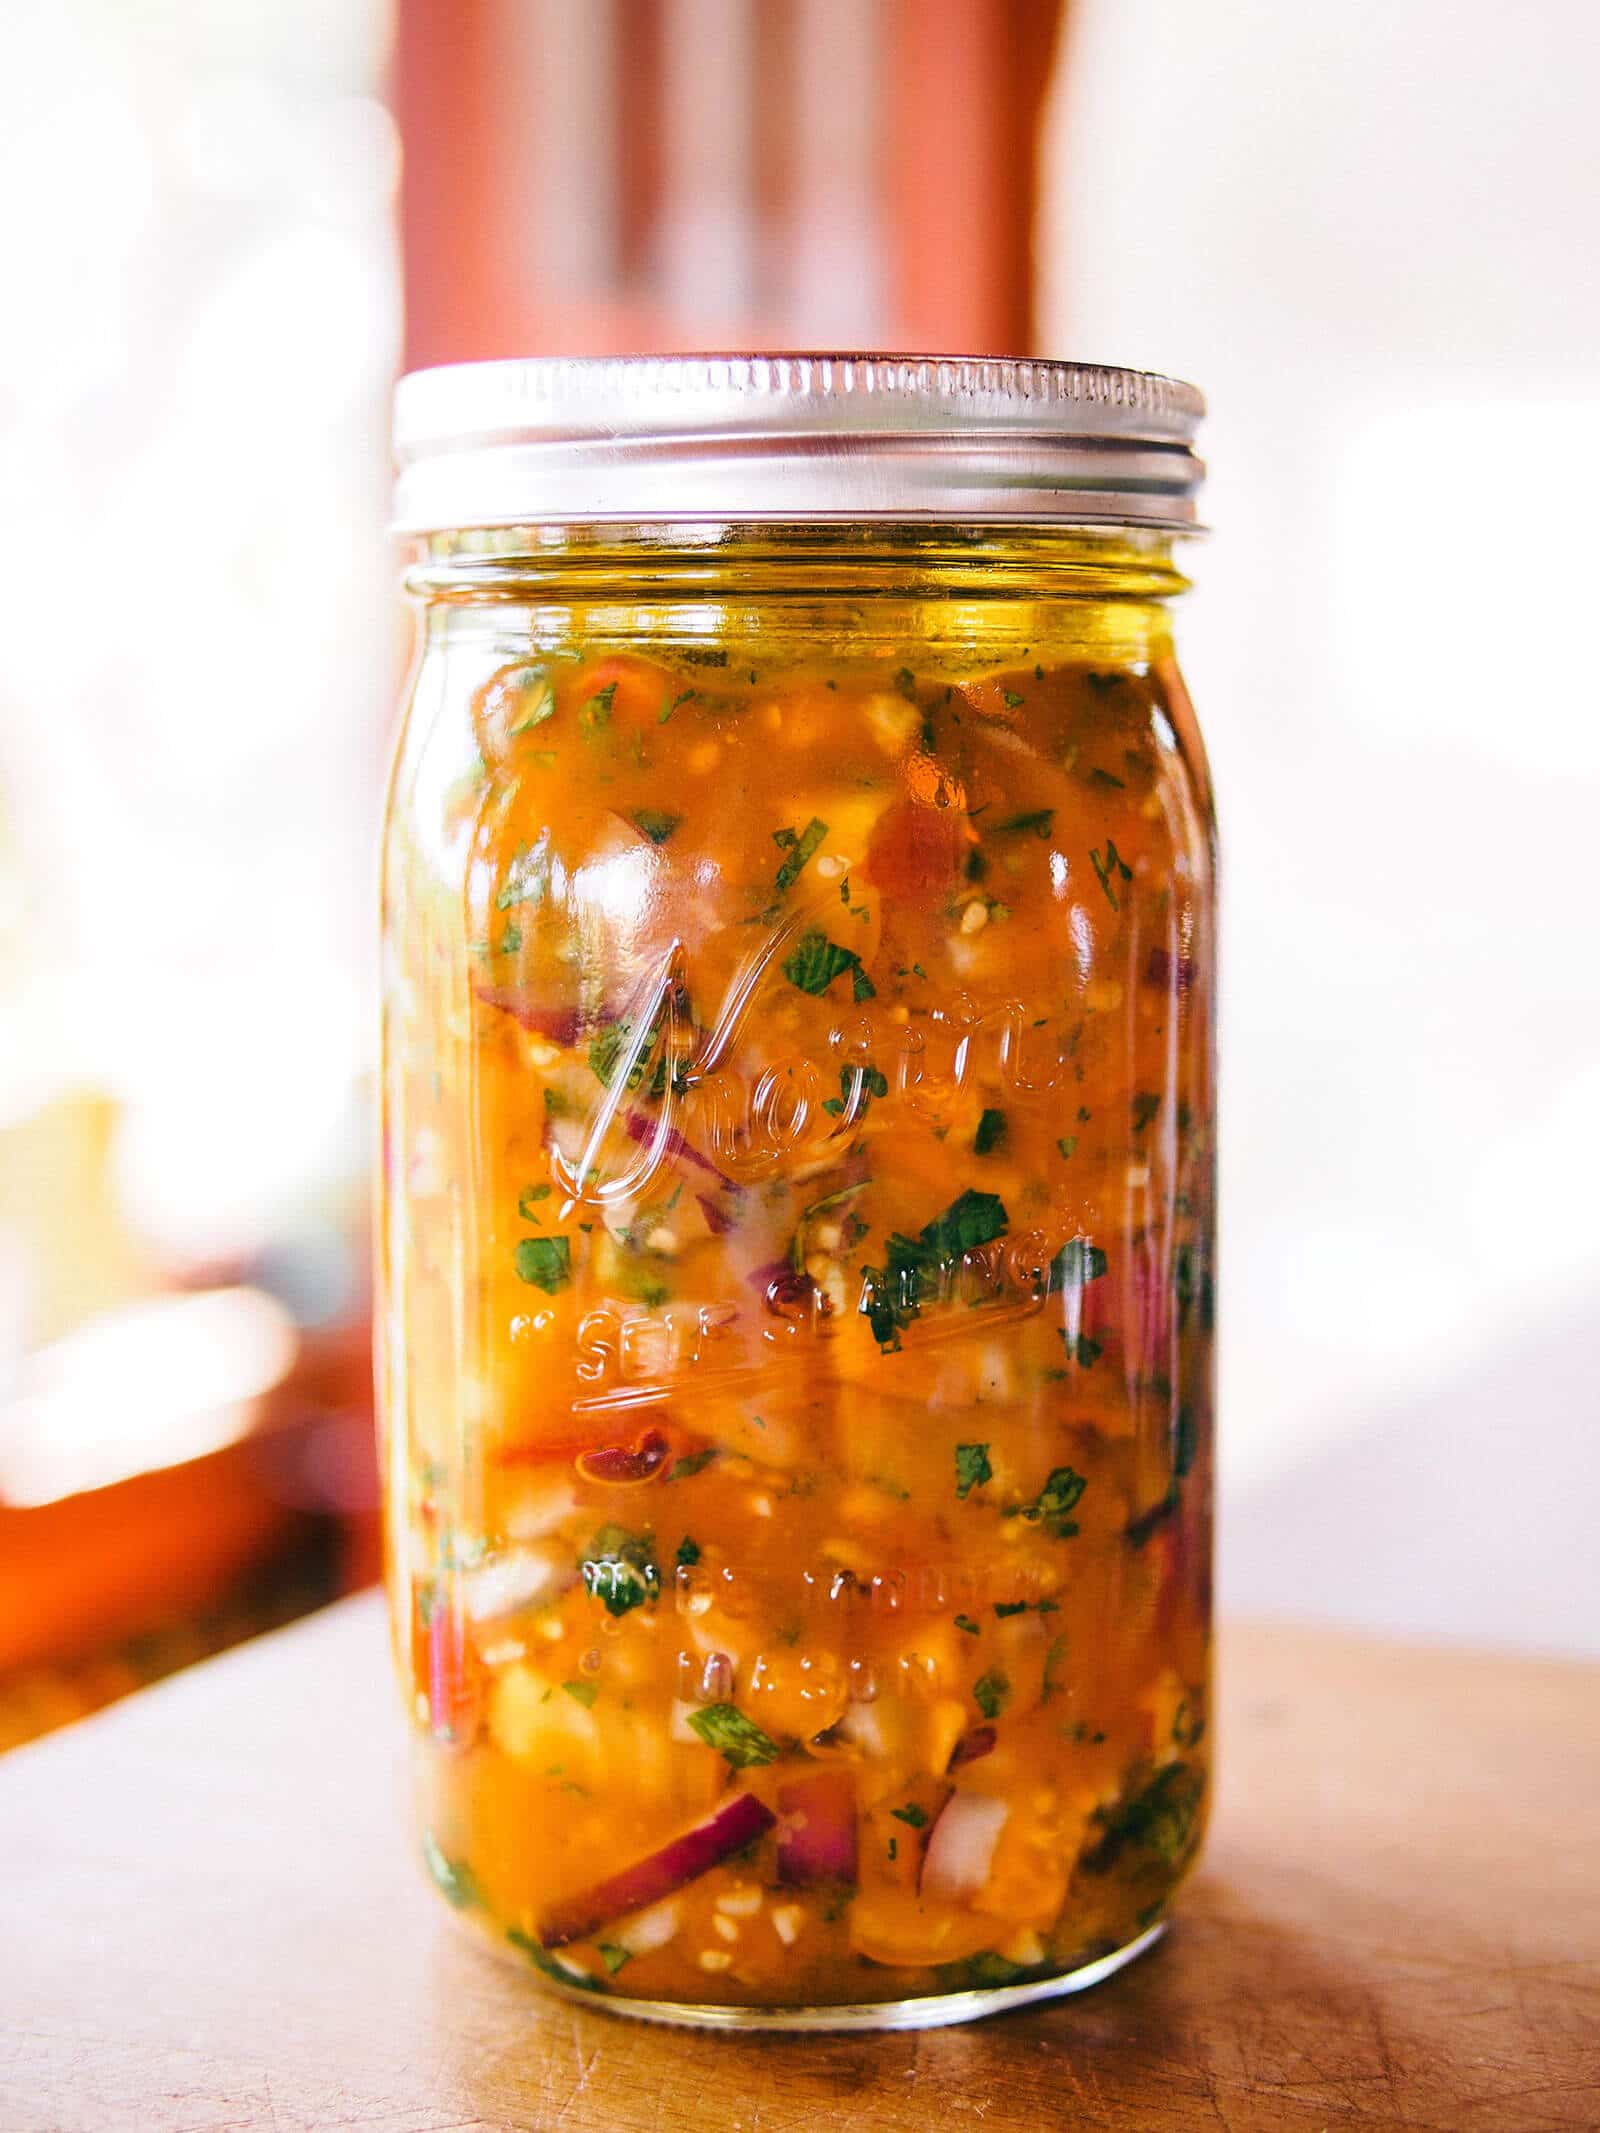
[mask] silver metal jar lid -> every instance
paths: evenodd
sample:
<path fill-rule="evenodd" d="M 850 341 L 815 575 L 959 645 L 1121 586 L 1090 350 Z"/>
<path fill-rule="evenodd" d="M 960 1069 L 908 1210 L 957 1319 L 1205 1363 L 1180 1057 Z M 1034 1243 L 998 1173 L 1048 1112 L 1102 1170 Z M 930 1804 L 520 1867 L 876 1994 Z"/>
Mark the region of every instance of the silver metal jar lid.
<path fill-rule="evenodd" d="M 402 378 L 395 403 L 396 527 L 404 532 L 570 521 L 867 520 L 1098 524 L 1191 530 L 1203 470 L 1192 443 L 1205 403 L 1195 387 L 1157 374 L 1065 362 L 819 353 L 532 359 L 444 366 Z"/>

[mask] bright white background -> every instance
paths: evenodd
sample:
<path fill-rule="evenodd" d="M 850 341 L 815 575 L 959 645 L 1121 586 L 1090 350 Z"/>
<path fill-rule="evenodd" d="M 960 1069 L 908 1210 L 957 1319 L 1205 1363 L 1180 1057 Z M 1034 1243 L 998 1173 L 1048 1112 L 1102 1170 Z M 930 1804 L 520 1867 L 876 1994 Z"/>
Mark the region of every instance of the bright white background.
<path fill-rule="evenodd" d="M 1264 0 L 1075 0 L 1070 59 L 1047 128 L 1043 341 L 1049 351 L 1177 371 L 1208 390 L 1211 542 L 1192 559 L 1201 590 L 1183 619 L 1186 662 L 1213 751 L 1224 837 L 1223 1599 L 1226 1606 L 1600 1651 L 1600 675 L 1592 642 L 1600 589 L 1600 16 L 1593 0 L 1350 0 L 1336 10 Z"/>
<path fill-rule="evenodd" d="M 396 616 L 386 544 L 388 392 L 398 350 L 400 296 L 391 221 L 399 151 L 380 93 L 390 29 L 385 0 L 4 0 L 0 15 L 0 562 L 0 1015 L 0 1398 L 19 1343 L 49 1327 L 22 1251 L 7 1252 L 6 1218 L 37 1228 L 26 1179 L 58 1163 L 37 1122 L 49 1103 L 114 1104 L 123 1202 L 142 1234 L 179 1265 L 250 1251 L 352 1159 L 355 1092 L 370 1063 L 373 828 L 395 664 Z"/>

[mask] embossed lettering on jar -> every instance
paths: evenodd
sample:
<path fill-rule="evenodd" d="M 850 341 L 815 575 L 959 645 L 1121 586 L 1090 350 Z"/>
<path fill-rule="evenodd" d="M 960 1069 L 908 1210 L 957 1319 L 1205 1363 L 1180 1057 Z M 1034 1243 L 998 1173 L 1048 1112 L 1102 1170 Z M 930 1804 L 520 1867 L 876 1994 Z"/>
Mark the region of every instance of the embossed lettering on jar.
<path fill-rule="evenodd" d="M 1171 645 L 1174 545 L 1193 524 L 1195 394 L 1166 380 L 1045 365 L 678 360 L 427 373 L 401 390 L 402 503 L 421 627 L 386 827 L 381 1368 L 393 1621 L 413 1726 L 425 1865 L 461 1919 L 558 1987 L 661 2019 L 774 2024 L 928 2024 L 1093 1982 L 1151 1940 L 1198 1847 L 1208 1792 L 1214 1176 L 1214 834 L 1205 758 Z M 929 429 L 959 439 L 961 470 L 923 448 Z"/>

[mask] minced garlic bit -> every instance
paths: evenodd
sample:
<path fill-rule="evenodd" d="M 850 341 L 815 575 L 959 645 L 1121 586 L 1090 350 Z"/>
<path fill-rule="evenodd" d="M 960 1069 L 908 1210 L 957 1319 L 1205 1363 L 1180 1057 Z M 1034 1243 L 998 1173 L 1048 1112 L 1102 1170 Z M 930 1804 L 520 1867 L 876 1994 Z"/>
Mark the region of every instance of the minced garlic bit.
<path fill-rule="evenodd" d="M 738 1940 L 740 1928 L 734 1919 L 720 1913 L 712 1919 L 713 1930 L 725 1941 L 734 1942 Z"/>
<path fill-rule="evenodd" d="M 720 745 L 714 741 L 706 741 L 689 750 L 685 759 L 685 766 L 693 775 L 704 776 L 716 767 L 721 755 Z"/>
<path fill-rule="evenodd" d="M 840 878 L 845 872 L 849 863 L 846 858 L 838 854 L 824 854 L 816 860 L 814 870 L 820 879 L 833 880 Z"/>
<path fill-rule="evenodd" d="M 913 703 L 897 696 L 874 694 L 863 698 L 860 708 L 863 720 L 884 752 L 891 755 L 899 755 L 909 747 L 921 723 L 921 714 Z"/>
<path fill-rule="evenodd" d="M 672 1229 L 664 1225 L 659 1225 L 646 1234 L 645 1243 L 649 1250 L 665 1255 L 675 1254 L 679 1248 L 679 1238 Z"/>
<path fill-rule="evenodd" d="M 715 1900 L 715 1907 L 718 1912 L 737 1917 L 749 1917 L 759 1912 L 763 1899 L 763 1890 L 758 1886 L 742 1886 L 722 1892 Z"/>
<path fill-rule="evenodd" d="M 698 1965 L 703 1971 L 715 1973 L 725 1971 L 732 1967 L 733 1956 L 724 1950 L 707 1949 L 698 1956 Z"/>
<path fill-rule="evenodd" d="M 771 1914 L 771 1922 L 780 1939 L 786 1946 L 792 1945 L 798 1936 L 804 1921 L 804 1914 L 798 1903 L 775 1908 Z"/>
<path fill-rule="evenodd" d="M 975 900 L 967 905 L 963 913 L 960 924 L 961 931 L 968 935 L 975 934 L 983 929 L 988 922 L 988 908 L 982 900 Z"/>

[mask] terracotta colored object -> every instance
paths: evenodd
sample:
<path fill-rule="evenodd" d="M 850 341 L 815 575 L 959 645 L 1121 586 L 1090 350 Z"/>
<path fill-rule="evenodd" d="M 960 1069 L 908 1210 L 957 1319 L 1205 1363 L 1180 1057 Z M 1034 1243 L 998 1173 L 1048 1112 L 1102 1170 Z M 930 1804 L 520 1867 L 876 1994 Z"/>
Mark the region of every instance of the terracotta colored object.
<path fill-rule="evenodd" d="M 556 2000 L 454 1932 L 410 1855 L 380 1609 L 361 1599 L 202 1668 L 0 1763 L 0 1825 L 8 1835 L 7 1902 L 0 1909 L 0 1975 L 6 1979 L 0 2118 L 9 2133 L 88 2127 L 434 2127 L 650 2133 L 832 2124 L 860 2133 L 920 2133 L 931 2125 L 1105 2133 L 1315 2133 L 1320 2127 L 1530 2133 L 1600 2124 L 1600 1852 L 1591 1840 L 1600 1770 L 1600 1668 L 1406 1647 L 1320 1632 L 1236 1630 L 1222 1638 L 1224 1782 L 1206 1867 L 1157 1954 L 1084 1997 L 973 2028 L 907 2036 L 716 2039 L 624 2022 Z"/>
<path fill-rule="evenodd" d="M 300 1518 L 270 1488 L 254 1445 L 247 1441 L 198 1460 L 45 1505 L 20 1509 L 0 1506 L 0 1675 L 13 1668 L 72 1659 L 218 1601 L 244 1571 L 291 1537 Z"/>

